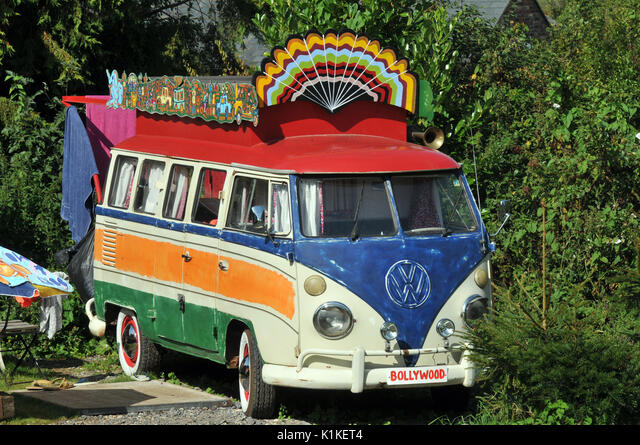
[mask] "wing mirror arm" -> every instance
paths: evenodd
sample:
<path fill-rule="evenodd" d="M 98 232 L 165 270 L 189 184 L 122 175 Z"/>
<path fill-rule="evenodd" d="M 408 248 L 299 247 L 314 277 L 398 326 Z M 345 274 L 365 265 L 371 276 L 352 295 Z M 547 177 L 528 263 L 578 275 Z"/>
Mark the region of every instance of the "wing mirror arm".
<path fill-rule="evenodd" d="M 505 225 L 509 219 L 511 215 L 510 214 L 511 206 L 509 200 L 501 200 L 499 206 L 499 217 L 503 217 L 503 221 L 501 225 L 495 233 L 490 235 L 490 238 L 493 238 L 498 235 Z"/>
<path fill-rule="evenodd" d="M 493 238 L 497 236 L 503 228 L 506 223 L 509 219 L 510 217 L 510 213 L 506 213 L 505 216 L 505 217 L 501 225 L 498 229 L 494 234 L 490 234 L 490 237 Z"/>

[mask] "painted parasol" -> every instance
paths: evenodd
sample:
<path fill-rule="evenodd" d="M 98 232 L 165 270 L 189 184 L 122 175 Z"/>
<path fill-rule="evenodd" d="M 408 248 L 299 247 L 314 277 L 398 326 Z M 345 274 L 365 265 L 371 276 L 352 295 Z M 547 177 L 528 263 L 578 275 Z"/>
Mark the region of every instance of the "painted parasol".
<path fill-rule="evenodd" d="M 0 246 L 0 295 L 13 296 L 22 307 L 27 307 L 39 297 L 49 297 L 55 295 L 68 294 L 74 291 L 70 284 L 60 277 L 19 254 Z M 6 320 L 0 326 L 0 333 L 6 329 L 9 319 L 10 310 L 7 310 Z M 5 366 L 0 351 L 0 370 L 5 372 Z"/>
<path fill-rule="evenodd" d="M 73 287 L 66 281 L 58 276 L 21 255 L 6 248 L 0 246 L 0 295 L 14 296 L 15 297 L 33 299 L 40 297 L 48 297 L 53 295 L 68 294 L 73 292 Z"/>

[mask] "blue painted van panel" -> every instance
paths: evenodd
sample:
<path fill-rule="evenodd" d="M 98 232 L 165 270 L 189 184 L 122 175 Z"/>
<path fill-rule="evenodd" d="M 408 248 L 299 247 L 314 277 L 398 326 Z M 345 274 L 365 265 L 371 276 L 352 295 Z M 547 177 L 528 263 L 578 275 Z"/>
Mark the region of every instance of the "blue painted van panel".
<path fill-rule="evenodd" d="M 418 348 L 422 346 L 427 333 L 437 314 L 449 297 L 485 256 L 480 251 L 480 234 L 466 234 L 464 235 L 451 235 L 445 238 L 439 235 L 409 239 L 395 238 L 362 238 L 353 242 L 348 239 L 335 240 L 301 239 L 296 242 L 296 261 L 320 272 L 341 284 L 364 300 L 386 320 L 396 323 L 399 329 L 398 340 L 404 343 L 406 348 Z M 422 265 L 429 277 L 430 289 L 427 300 L 418 307 L 410 308 L 402 307 L 394 302 L 387 291 L 386 276 L 392 266 L 403 259 Z"/>

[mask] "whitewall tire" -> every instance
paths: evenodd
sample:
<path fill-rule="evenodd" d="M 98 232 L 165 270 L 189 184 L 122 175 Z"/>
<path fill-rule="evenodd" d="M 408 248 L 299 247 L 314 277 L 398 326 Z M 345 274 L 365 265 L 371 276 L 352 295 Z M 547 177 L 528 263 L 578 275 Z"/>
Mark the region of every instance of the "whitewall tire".
<path fill-rule="evenodd" d="M 256 418 L 270 418 L 275 416 L 276 412 L 276 392 L 274 387 L 263 382 L 262 377 L 262 360 L 254 337 L 250 330 L 247 329 L 243 331 L 240 342 L 238 366 L 239 372 L 239 396 L 243 412 L 249 417 Z"/>
<path fill-rule="evenodd" d="M 122 368 L 125 374 L 129 376 L 135 376 L 146 372 L 155 367 L 159 363 L 160 357 L 159 353 L 155 345 L 142 333 L 135 313 L 129 310 L 122 309 L 118 315 L 116 332 L 116 336 L 119 359 Z"/>

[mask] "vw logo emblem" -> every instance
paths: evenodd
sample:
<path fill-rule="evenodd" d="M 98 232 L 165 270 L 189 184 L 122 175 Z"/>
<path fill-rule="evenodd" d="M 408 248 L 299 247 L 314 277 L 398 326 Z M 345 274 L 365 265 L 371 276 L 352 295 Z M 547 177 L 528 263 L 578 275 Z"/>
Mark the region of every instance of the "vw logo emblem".
<path fill-rule="evenodd" d="M 387 294 L 394 303 L 405 308 L 416 308 L 422 305 L 428 299 L 430 292 L 430 280 L 426 270 L 419 263 L 409 260 L 402 260 L 397 262 L 389 268 L 385 278 Z"/>

